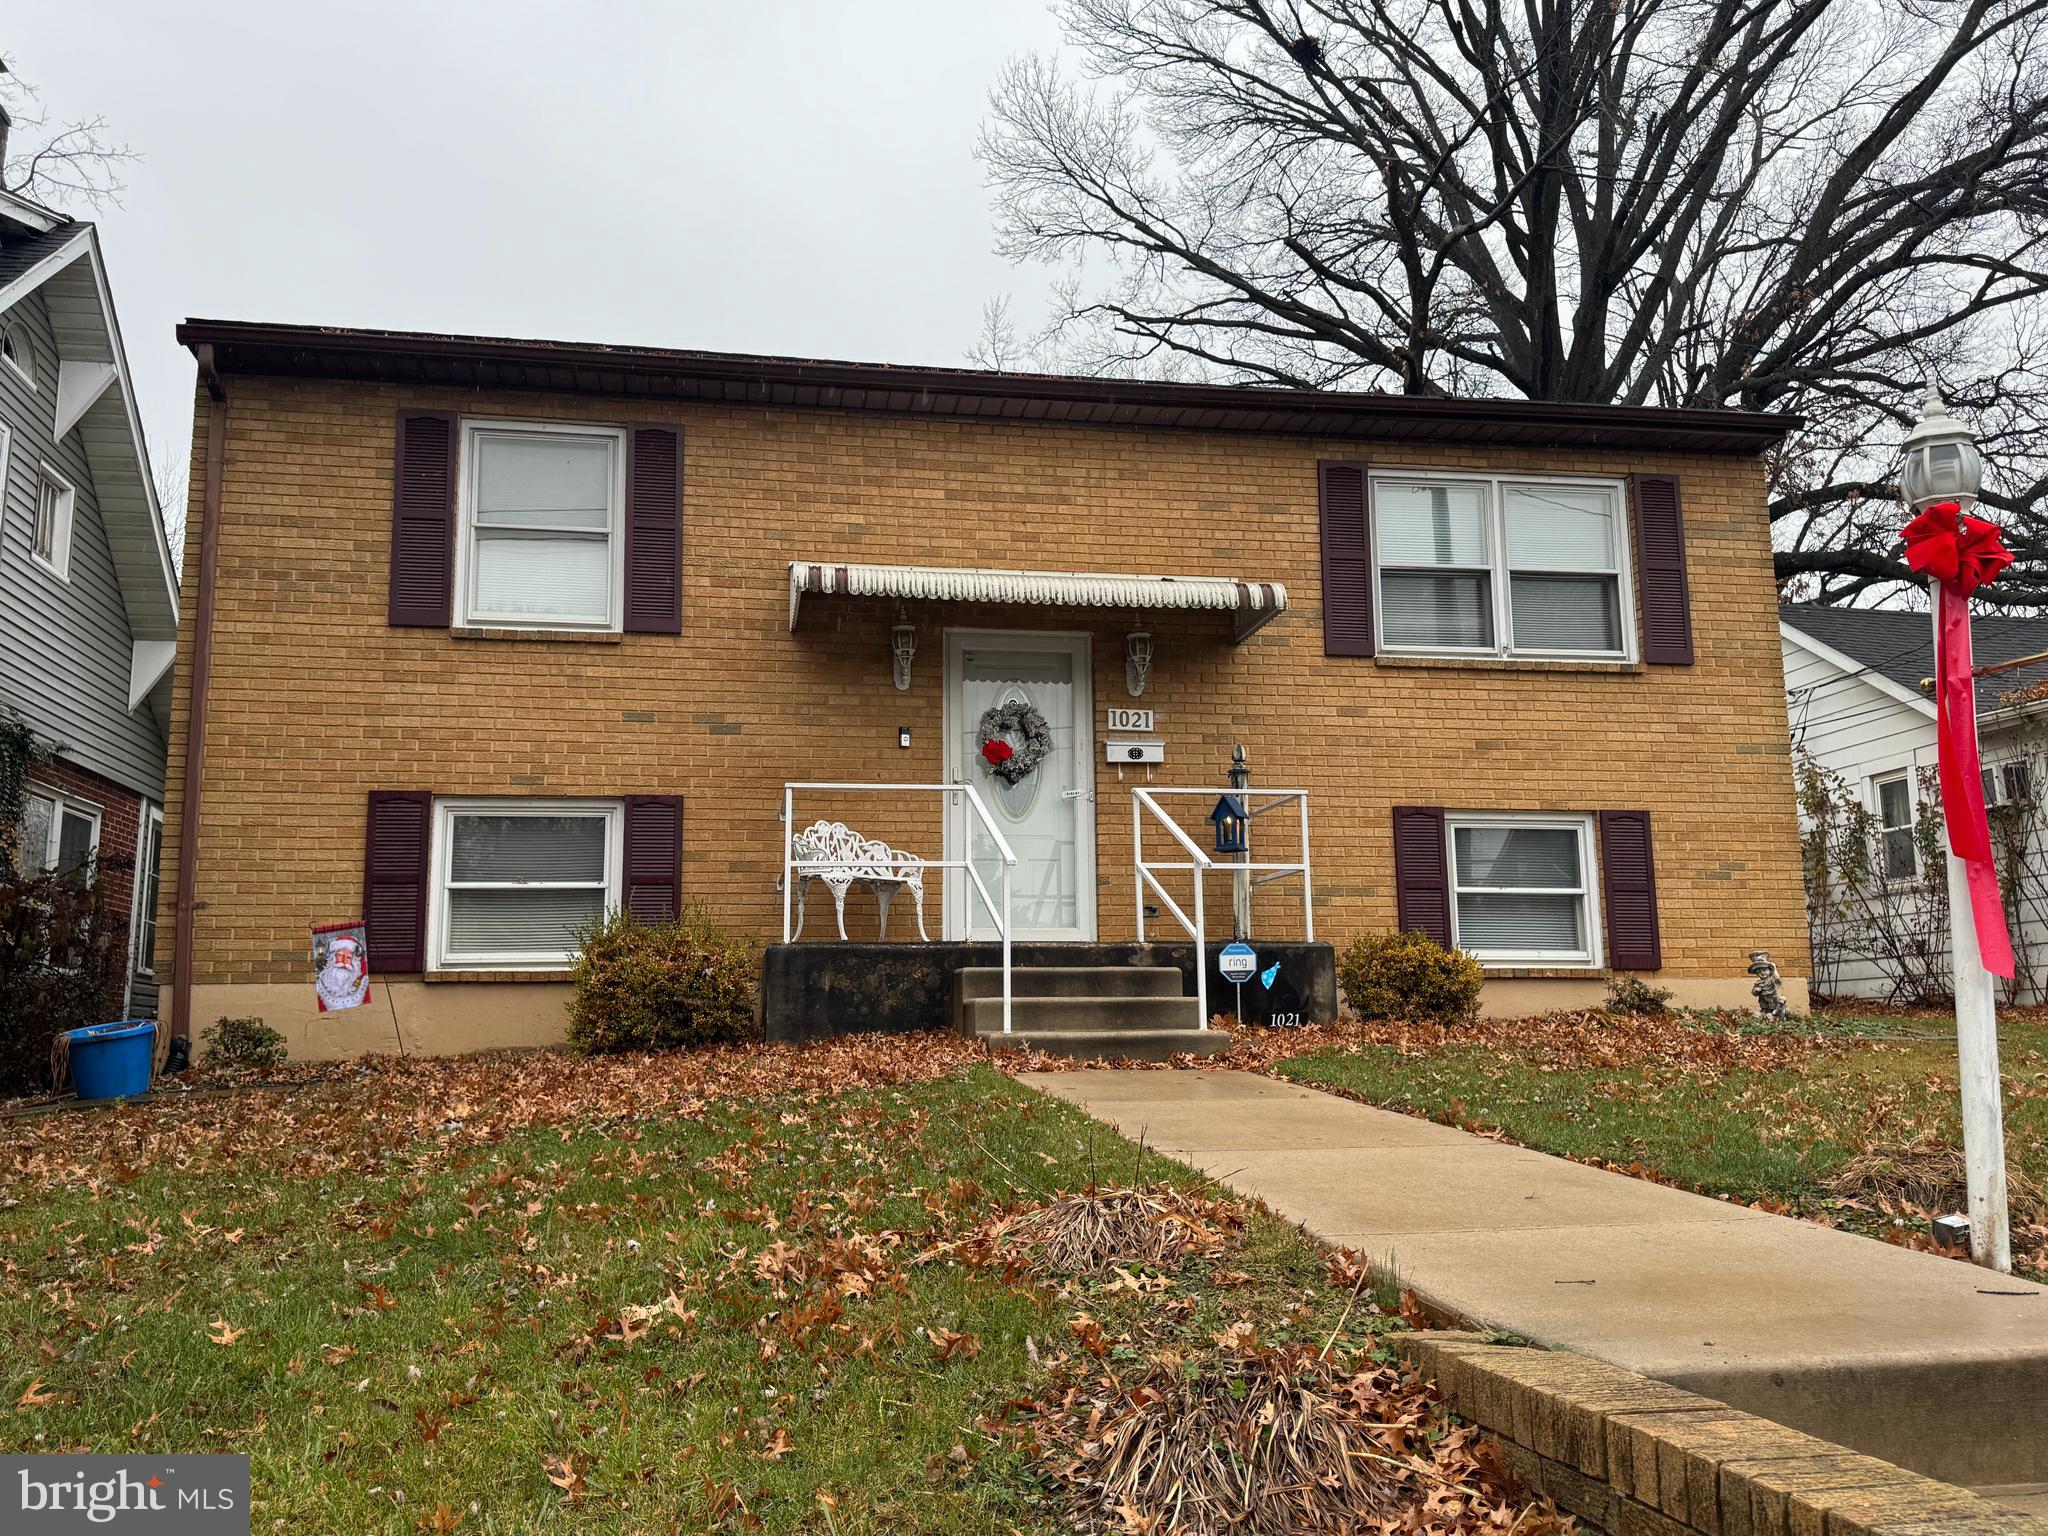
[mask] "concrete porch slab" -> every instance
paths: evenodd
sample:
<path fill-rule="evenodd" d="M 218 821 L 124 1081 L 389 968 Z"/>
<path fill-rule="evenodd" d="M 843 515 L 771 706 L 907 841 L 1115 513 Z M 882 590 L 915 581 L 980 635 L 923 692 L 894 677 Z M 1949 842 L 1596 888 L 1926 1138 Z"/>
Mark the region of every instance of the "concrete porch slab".
<path fill-rule="evenodd" d="M 1227 1183 L 1324 1239 L 1390 1262 L 1403 1282 L 1442 1310 L 1640 1372 L 1943 1480 L 1977 1487 L 2048 1482 L 2048 1289 L 1966 1265 L 1565 1161 L 1250 1073 L 1098 1071 L 1023 1075 L 1022 1080 Z"/>

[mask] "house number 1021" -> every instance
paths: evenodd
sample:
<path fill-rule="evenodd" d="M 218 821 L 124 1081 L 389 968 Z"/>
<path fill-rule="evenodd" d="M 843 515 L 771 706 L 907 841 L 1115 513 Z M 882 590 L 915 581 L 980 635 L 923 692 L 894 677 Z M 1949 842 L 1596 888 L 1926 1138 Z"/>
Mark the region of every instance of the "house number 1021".
<path fill-rule="evenodd" d="M 1154 727 L 1154 711 L 1149 709 L 1133 709 L 1112 707 L 1107 709 L 1107 729 L 1114 732 L 1127 731 L 1152 731 Z"/>

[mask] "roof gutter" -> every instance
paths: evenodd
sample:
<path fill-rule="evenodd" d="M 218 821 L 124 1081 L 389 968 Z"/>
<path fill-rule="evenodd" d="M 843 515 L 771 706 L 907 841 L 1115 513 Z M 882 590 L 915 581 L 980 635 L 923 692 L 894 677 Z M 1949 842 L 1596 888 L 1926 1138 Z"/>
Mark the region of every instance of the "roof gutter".
<path fill-rule="evenodd" d="M 209 396 L 200 546 L 186 721 L 186 736 L 177 842 L 177 874 L 173 939 L 172 1070 L 183 1066 L 190 1058 L 194 920 L 202 905 L 196 900 L 198 858 L 201 841 L 206 741 L 228 409 L 228 397 L 210 343 L 193 346 L 199 377 Z"/>

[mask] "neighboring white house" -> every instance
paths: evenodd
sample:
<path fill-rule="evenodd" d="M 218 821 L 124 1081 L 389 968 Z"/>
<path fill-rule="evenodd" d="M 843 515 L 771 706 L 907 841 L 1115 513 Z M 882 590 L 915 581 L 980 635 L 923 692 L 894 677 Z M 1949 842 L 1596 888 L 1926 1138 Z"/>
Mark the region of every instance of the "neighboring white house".
<path fill-rule="evenodd" d="M 1871 860 L 1882 879 L 1903 891 L 1927 875 L 1920 831 L 1923 773 L 1931 777 L 1937 762 L 1935 707 L 1923 684 L 1933 673 L 1931 622 L 1928 613 L 1782 604 L 1781 637 L 1792 750 L 1840 778 L 1876 822 Z M 1980 677 L 1977 690 L 1986 801 L 1993 809 L 1994 838 L 2008 850 L 2020 877 L 2006 879 L 2006 900 L 2016 946 L 2023 946 L 2019 996 L 2026 1001 L 2040 1000 L 2048 974 L 2048 798 L 2048 661 Z M 1973 623 L 1974 660 L 1979 669 L 2048 653 L 2048 618 L 1979 617 Z M 1828 991 L 1883 998 L 1893 991 L 1896 969 L 1853 939 L 1842 952 Z M 1824 990 L 1817 957 L 1814 989 Z"/>

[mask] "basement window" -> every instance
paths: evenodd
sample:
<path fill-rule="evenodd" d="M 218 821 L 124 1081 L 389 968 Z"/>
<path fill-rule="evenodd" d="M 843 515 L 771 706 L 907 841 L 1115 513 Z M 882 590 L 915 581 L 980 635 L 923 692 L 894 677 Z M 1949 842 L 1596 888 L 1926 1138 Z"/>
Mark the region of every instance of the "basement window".
<path fill-rule="evenodd" d="M 437 801 L 433 858 L 436 897 L 430 919 L 430 938 L 435 969 L 557 969 L 575 960 L 578 935 L 620 904 L 622 806 L 618 802 L 534 800 Z"/>
<path fill-rule="evenodd" d="M 1590 817 L 1451 816 L 1446 819 L 1451 862 L 1453 943 L 1487 964 L 1589 966 L 1598 964 L 1595 915 L 1590 880 L 1592 836 Z"/>

